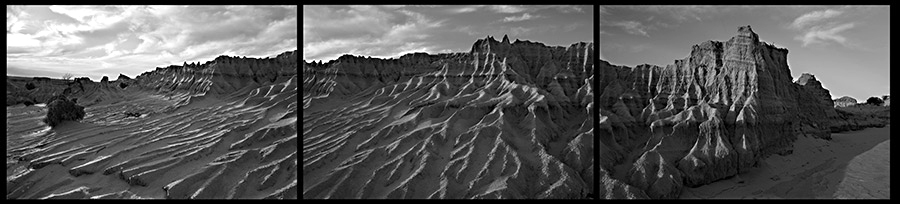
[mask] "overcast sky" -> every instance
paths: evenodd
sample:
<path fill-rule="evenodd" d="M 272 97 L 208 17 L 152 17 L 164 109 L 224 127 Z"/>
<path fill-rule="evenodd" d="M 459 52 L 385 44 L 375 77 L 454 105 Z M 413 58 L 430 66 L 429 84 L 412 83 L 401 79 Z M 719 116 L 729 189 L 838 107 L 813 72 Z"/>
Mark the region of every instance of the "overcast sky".
<path fill-rule="evenodd" d="M 450 52 L 468 52 L 475 41 L 490 35 L 497 40 L 502 40 L 503 35 L 507 34 L 512 42 L 518 39 L 535 41 L 550 45 L 566 46 L 579 42 L 593 42 L 593 6 L 467 6 L 463 5 L 443 6 L 317 6 L 303 5 L 303 59 L 329 61 L 345 54 L 362 55 L 383 58 L 398 57 L 411 52 L 445 53 Z"/>
<path fill-rule="evenodd" d="M 831 93 L 833 98 L 849 95 L 862 102 L 871 96 L 890 94 L 890 8 L 886 6 L 607 6 L 601 6 L 600 34 L 601 58 L 613 64 L 632 66 L 646 63 L 664 66 L 689 55 L 692 46 L 708 40 L 725 41 L 736 35 L 739 26 L 750 25 L 759 36 L 761 40 L 789 50 L 787 57 L 794 81 L 804 72 L 813 73 Z"/>
<path fill-rule="evenodd" d="M 60 77 L 65 73 L 71 73 L 78 77 L 87 76 L 98 82 L 105 74 L 114 80 L 121 72 L 133 78 L 143 72 L 170 65 L 180 65 L 185 62 L 207 62 L 220 55 L 256 57 L 271 57 L 283 52 L 297 50 L 297 5 L 284 6 L 7 6 L 7 75 Z"/>

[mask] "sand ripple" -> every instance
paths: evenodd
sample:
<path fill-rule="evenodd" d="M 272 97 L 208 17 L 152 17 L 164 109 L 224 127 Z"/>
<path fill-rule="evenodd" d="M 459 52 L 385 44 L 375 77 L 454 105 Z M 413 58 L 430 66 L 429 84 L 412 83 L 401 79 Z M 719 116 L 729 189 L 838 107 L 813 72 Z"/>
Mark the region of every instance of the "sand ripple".
<path fill-rule="evenodd" d="M 211 95 L 176 92 L 165 94 L 154 92 L 125 93 L 117 103 L 106 98 L 102 104 L 87 108 L 88 116 L 80 122 L 69 122 L 51 130 L 38 121 L 44 113 L 40 111 L 12 110 L 8 106 L 7 198 L 297 198 L 297 80 L 295 76 L 281 79 L 272 84 L 237 90 L 229 94 Z M 140 110 L 145 114 L 141 117 L 124 117 L 123 110 Z"/>

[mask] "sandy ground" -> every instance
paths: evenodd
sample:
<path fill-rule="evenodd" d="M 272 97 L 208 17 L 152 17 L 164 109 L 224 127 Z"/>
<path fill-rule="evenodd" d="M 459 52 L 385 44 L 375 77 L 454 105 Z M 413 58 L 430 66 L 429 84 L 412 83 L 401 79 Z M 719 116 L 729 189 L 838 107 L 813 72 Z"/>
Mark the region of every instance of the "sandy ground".
<path fill-rule="evenodd" d="M 784 156 L 774 155 L 764 160 L 759 167 L 734 177 L 696 188 L 686 188 L 681 198 L 745 198 L 754 199 L 777 198 L 875 198 L 890 199 L 890 125 L 883 128 L 875 128 L 832 135 L 834 139 L 830 141 L 815 139 L 801 136 L 795 144 L 793 154 Z"/>
<path fill-rule="evenodd" d="M 256 88 L 249 87 L 228 95 L 191 98 L 184 95 L 161 95 L 136 90 L 130 91 L 115 102 L 109 101 L 84 108 L 87 113 L 84 119 L 76 122 L 68 121 L 52 129 L 41 121 L 46 115 L 46 108 L 38 106 L 25 107 L 21 105 L 7 107 L 7 199 L 74 198 L 296 198 L 297 175 L 296 77 Z M 126 117 L 124 111 L 141 111 L 141 117 Z"/>

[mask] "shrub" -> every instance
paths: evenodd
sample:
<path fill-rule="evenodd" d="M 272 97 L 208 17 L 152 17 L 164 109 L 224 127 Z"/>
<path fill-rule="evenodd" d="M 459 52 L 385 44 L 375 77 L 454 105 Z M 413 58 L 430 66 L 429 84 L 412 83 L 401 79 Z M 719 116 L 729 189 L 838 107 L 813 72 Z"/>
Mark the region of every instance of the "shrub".
<path fill-rule="evenodd" d="M 75 104 L 75 102 L 71 101 L 60 95 L 61 96 L 56 96 L 54 100 L 47 105 L 48 109 L 47 116 L 43 121 L 52 127 L 56 126 L 67 120 L 79 120 L 84 118 L 85 114 L 84 107 Z"/>
<path fill-rule="evenodd" d="M 884 102 L 881 98 L 877 97 L 871 97 L 867 99 L 866 104 L 875 105 L 879 106 L 883 104 Z"/>
<path fill-rule="evenodd" d="M 67 81 L 73 77 L 74 75 L 70 73 L 65 73 L 62 77 L 63 80 Z"/>
<path fill-rule="evenodd" d="M 33 83 L 29 82 L 30 83 L 27 83 L 25 87 L 26 87 L 27 90 L 31 90 L 36 88 L 36 87 Z"/>

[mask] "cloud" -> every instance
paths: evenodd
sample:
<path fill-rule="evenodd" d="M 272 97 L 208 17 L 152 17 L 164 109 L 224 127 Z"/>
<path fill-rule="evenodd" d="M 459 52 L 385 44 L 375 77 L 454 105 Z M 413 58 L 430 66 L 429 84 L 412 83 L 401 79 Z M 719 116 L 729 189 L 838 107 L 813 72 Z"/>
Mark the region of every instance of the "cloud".
<path fill-rule="evenodd" d="M 435 50 L 436 46 L 427 41 L 434 29 L 444 26 L 444 20 L 434 20 L 418 12 L 402 9 L 389 10 L 377 7 L 363 6 L 340 7 L 322 6 L 304 6 L 304 45 L 303 54 L 304 60 L 321 60 L 325 61 L 335 59 L 344 54 L 362 55 L 378 57 L 397 57 L 408 52 L 425 52 Z M 471 31 L 471 28 L 460 27 L 456 30 L 462 32 Z"/>
<path fill-rule="evenodd" d="M 638 53 L 648 49 L 650 49 L 650 45 L 646 44 L 638 44 L 640 45 L 631 46 L 629 50 L 630 52 L 634 53 Z"/>
<path fill-rule="evenodd" d="M 675 19 L 678 23 L 683 22 L 687 20 L 692 20 L 703 21 L 701 20 L 708 15 L 705 14 L 716 12 L 724 12 L 732 7 L 700 6 L 636 6 L 631 8 L 655 13 L 668 16 L 672 19 Z"/>
<path fill-rule="evenodd" d="M 534 30 L 534 28 L 516 27 L 510 29 L 510 34 L 514 36 L 522 36 L 526 35 Z"/>
<path fill-rule="evenodd" d="M 91 27 L 103 27 L 118 22 L 132 14 L 139 7 L 129 6 L 131 7 L 121 6 L 97 6 L 93 7 L 83 6 L 49 6 L 48 9 L 56 13 L 66 15 L 80 22 L 81 23 Z"/>
<path fill-rule="evenodd" d="M 802 28 L 806 25 L 814 22 L 833 17 L 840 15 L 844 12 L 830 9 L 822 11 L 816 11 L 805 14 L 795 19 L 791 25 L 792 28 Z"/>
<path fill-rule="evenodd" d="M 802 33 L 793 38 L 802 42 L 803 47 L 814 44 L 828 44 L 828 42 L 834 42 L 849 48 L 861 48 L 861 47 L 849 41 L 841 32 L 854 28 L 856 24 L 855 22 L 841 22 L 835 18 L 845 13 L 840 10 L 826 9 L 828 10 L 815 11 L 804 14 L 795 19 L 788 27 L 799 31 Z"/>
<path fill-rule="evenodd" d="M 329 61 L 346 54 L 388 58 L 398 57 L 410 52 L 427 52 L 434 53 L 446 50 L 468 50 L 470 46 L 465 45 L 488 35 L 497 36 L 509 35 L 512 40 L 518 37 L 522 39 L 536 40 L 548 33 L 562 33 L 564 28 L 571 31 L 562 36 L 554 39 L 572 38 L 573 33 L 586 33 L 590 31 L 589 26 L 591 17 L 587 13 L 591 12 L 590 7 L 579 7 L 584 13 L 578 13 L 576 7 L 527 6 L 463 6 L 422 7 L 406 7 L 398 9 L 390 9 L 374 6 L 304 6 L 303 22 L 303 60 L 308 61 Z M 535 25 L 535 19 L 548 19 L 555 20 L 557 14 L 563 17 L 559 20 L 573 19 L 559 24 L 544 23 Z M 495 18 L 485 22 L 483 18 Z"/>
<path fill-rule="evenodd" d="M 804 35 L 795 37 L 795 39 L 801 40 L 804 46 L 815 43 L 824 43 L 827 41 L 833 41 L 843 45 L 849 46 L 847 39 L 843 36 L 839 35 L 840 32 L 853 28 L 855 25 L 855 23 L 847 23 L 829 27 L 825 27 L 817 26 L 813 27 L 806 31 Z"/>
<path fill-rule="evenodd" d="M 578 23 L 573 23 L 568 25 L 567 24 L 564 28 L 563 26 L 563 31 L 565 32 L 569 32 L 576 29 L 578 27 L 582 25 Z"/>
<path fill-rule="evenodd" d="M 15 34 L 7 34 L 7 45 L 8 47 L 17 48 L 21 48 L 25 49 L 30 48 L 36 48 L 40 47 L 41 43 L 39 40 L 34 39 L 31 35 L 14 33 Z"/>
<path fill-rule="evenodd" d="M 536 26 L 526 27 L 519 26 L 507 28 L 508 27 L 501 27 L 501 32 L 509 34 L 510 39 L 520 39 L 525 38 L 526 40 L 528 36 L 532 36 L 537 35 L 549 33 L 556 32 L 560 30 L 560 26 L 552 24 L 541 24 L 540 26 Z"/>
<path fill-rule="evenodd" d="M 601 16 L 605 14 L 609 14 L 606 7 L 602 6 L 600 6 L 599 9 L 599 13 Z"/>
<path fill-rule="evenodd" d="M 496 11 L 494 12 L 503 13 L 517 13 L 522 12 L 528 10 L 527 8 L 522 6 L 502 5 L 493 5 L 495 6 L 491 6 L 490 9 Z"/>
<path fill-rule="evenodd" d="M 533 19 L 540 18 L 540 16 L 538 15 L 533 16 L 528 13 L 524 13 L 523 15 L 519 16 L 513 16 L 507 17 L 503 19 L 503 22 L 515 22 L 528 20 Z"/>
<path fill-rule="evenodd" d="M 464 33 L 470 36 L 474 36 L 478 34 L 477 31 L 476 33 L 472 27 L 473 26 L 462 26 L 455 28 L 451 31 L 454 31 Z"/>
<path fill-rule="evenodd" d="M 559 9 L 564 13 L 575 12 L 579 13 L 583 13 L 584 11 L 583 6 L 560 6 Z M 591 6 L 592 8 L 592 5 L 588 5 L 586 6 Z"/>
<path fill-rule="evenodd" d="M 209 61 L 222 54 L 239 55 L 251 57 L 266 57 L 297 48 L 297 6 L 285 6 L 31 6 L 7 7 L 8 30 L 7 63 L 36 74 L 45 73 L 71 72 L 97 79 L 104 74 L 112 76 L 122 73 L 133 76 L 152 69 L 188 61 Z"/>
<path fill-rule="evenodd" d="M 482 7 L 484 6 L 482 5 L 473 5 L 469 6 L 461 6 L 463 7 L 449 9 L 450 12 L 453 13 L 466 13 L 473 12 L 477 10 Z"/>
<path fill-rule="evenodd" d="M 592 7 L 592 5 L 581 6 L 577 5 L 555 5 L 550 7 L 556 8 L 559 11 L 563 13 L 570 13 L 574 12 L 579 13 L 583 13 L 584 11 L 584 7 Z"/>
<path fill-rule="evenodd" d="M 648 37 L 649 37 L 648 33 L 646 31 L 651 27 L 646 26 L 639 22 L 635 21 L 619 21 L 621 22 L 616 22 L 612 23 L 613 26 L 617 26 L 620 27 L 628 33 L 636 35 L 642 35 Z"/>
<path fill-rule="evenodd" d="M 26 12 L 22 11 L 21 7 L 15 6 L 7 6 L 7 33 L 18 32 L 22 30 L 24 26 L 24 24 L 19 22 L 19 16 L 23 17 L 27 17 L 29 14 Z"/>

